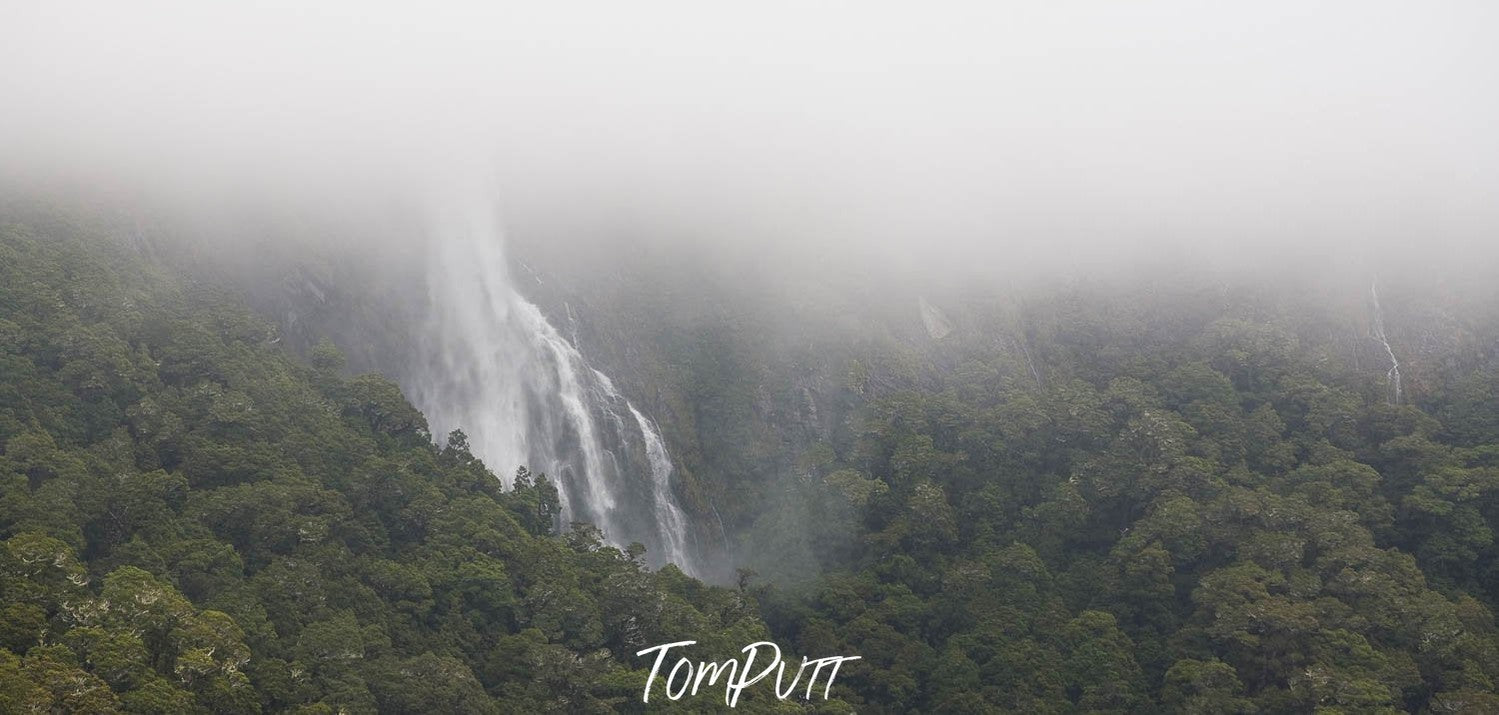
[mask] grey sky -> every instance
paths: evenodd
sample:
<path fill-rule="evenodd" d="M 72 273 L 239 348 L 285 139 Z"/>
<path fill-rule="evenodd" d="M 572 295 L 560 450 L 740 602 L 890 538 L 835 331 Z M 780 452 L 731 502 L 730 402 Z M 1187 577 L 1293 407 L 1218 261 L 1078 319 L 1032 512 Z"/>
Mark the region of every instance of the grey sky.
<path fill-rule="evenodd" d="M 505 214 L 524 227 L 587 216 L 708 239 L 789 242 L 812 238 L 904 256 L 940 247 L 992 261 L 1033 254 L 1070 261 L 1112 261 L 1122 252 L 1206 247 L 1205 252 L 1326 251 L 1405 245 L 1488 245 L 1499 227 L 1499 5 L 1485 2 L 793 3 L 426 3 L 39 3 L 0 1 L 0 161 L 17 177 L 87 176 L 187 191 L 238 191 L 311 200 L 370 191 L 422 192 L 480 167 L 497 173 Z"/>

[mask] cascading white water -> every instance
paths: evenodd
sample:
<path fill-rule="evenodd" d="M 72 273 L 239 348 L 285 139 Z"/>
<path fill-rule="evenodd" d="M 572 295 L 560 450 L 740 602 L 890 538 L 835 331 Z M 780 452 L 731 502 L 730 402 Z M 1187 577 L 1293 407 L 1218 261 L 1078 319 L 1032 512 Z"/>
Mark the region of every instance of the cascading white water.
<path fill-rule="evenodd" d="M 670 483 L 674 469 L 662 439 L 655 426 L 631 404 L 630 409 L 643 436 L 646 452 L 651 468 L 656 516 L 662 527 L 663 547 L 668 560 L 677 563 L 684 563 L 688 552 L 686 542 L 687 526 L 685 518 L 672 495 Z"/>
<path fill-rule="evenodd" d="M 671 491 L 672 466 L 663 441 L 652 423 L 622 396 L 607 376 L 590 366 L 580 351 L 547 321 L 541 310 L 518 293 L 511 282 L 502 239 L 492 214 L 481 204 L 441 214 L 434 228 L 427 279 L 430 308 L 428 341 L 417 364 L 405 381 L 407 390 L 427 416 L 435 436 L 462 428 L 474 452 L 509 484 L 512 471 L 521 464 L 548 475 L 558 487 L 564 525 L 572 521 L 591 521 L 611 544 L 643 543 L 654 566 L 669 562 L 694 573 L 686 543 L 687 522 Z"/>

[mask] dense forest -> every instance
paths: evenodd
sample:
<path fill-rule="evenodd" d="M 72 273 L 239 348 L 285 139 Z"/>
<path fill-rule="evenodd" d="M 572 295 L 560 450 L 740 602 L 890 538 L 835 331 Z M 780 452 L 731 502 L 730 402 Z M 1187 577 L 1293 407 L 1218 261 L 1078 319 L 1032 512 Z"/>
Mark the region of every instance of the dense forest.
<path fill-rule="evenodd" d="M 852 392 L 874 393 L 846 444 L 810 448 L 803 496 L 824 576 L 790 596 L 766 598 L 772 629 L 805 648 L 863 653 L 872 667 L 850 671 L 849 693 L 861 712 L 1499 712 L 1499 633 L 1493 625 L 1499 582 L 1493 527 L 1499 520 L 1499 406 L 1492 336 L 1492 326 L 1470 333 L 1419 372 L 1407 363 L 1406 392 L 1396 405 L 1377 344 L 1360 347 L 1329 311 L 1261 290 L 1227 295 L 1219 289 L 1160 296 L 1080 290 L 1032 305 L 1023 331 L 1010 316 L 978 311 L 967 319 L 994 321 L 945 349 L 941 370 L 854 365 L 847 378 Z M 1429 330 L 1464 333 L 1427 315 Z"/>
<path fill-rule="evenodd" d="M 723 586 L 704 585 L 670 566 L 650 572 L 637 548 L 612 548 L 587 524 L 558 528 L 556 492 L 544 476 L 523 471 L 510 491 L 469 452 L 463 434 L 433 436 L 392 380 L 347 369 L 342 352 L 305 321 L 289 332 L 281 314 L 257 315 L 242 290 L 206 280 L 81 220 L 13 219 L 0 227 L 0 674 L 0 712 L 638 712 L 649 663 L 632 654 L 651 645 L 688 639 L 724 659 L 755 640 L 774 640 L 795 655 L 853 654 L 829 700 L 779 702 L 751 688 L 737 709 L 879 713 L 1098 712 L 1499 712 L 1499 549 L 1499 362 L 1493 304 L 1480 298 L 1402 294 L 1404 336 L 1404 392 L 1397 400 L 1364 303 L 1351 312 L 1314 290 L 1273 285 L 1075 286 L 949 303 L 941 331 L 834 319 L 789 330 L 786 310 L 738 306 L 736 316 L 673 296 L 703 314 L 678 322 L 641 294 L 596 299 L 583 338 L 660 419 L 682 466 L 684 498 L 706 540 L 722 540 Z M 651 699 L 650 710 L 720 711 L 719 698 Z M 635 332 L 630 351 L 608 325 Z"/>
<path fill-rule="evenodd" d="M 649 665 L 632 654 L 656 643 L 695 639 L 706 652 L 728 653 L 770 636 L 748 593 L 700 584 L 673 567 L 647 572 L 637 550 L 609 548 L 587 524 L 556 534 L 556 492 L 543 475 L 520 474 L 510 491 L 470 454 L 462 433 L 446 436 L 440 449 L 394 383 L 375 375 L 344 377 L 338 349 L 327 343 L 299 361 L 280 348 L 276 330 L 221 290 L 172 273 L 83 223 L 58 220 L 7 221 L 0 230 L 0 539 L 0 712 L 405 712 L 638 712 Z M 748 691 L 738 708 L 752 713 L 791 706 Z"/>

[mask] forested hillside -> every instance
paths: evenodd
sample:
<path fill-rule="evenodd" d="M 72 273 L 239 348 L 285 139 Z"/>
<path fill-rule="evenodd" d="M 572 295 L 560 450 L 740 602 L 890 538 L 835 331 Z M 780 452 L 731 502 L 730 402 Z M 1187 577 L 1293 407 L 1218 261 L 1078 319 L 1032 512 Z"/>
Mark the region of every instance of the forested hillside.
<path fill-rule="evenodd" d="M 846 388 L 869 399 L 853 421 L 853 436 L 808 448 L 803 481 L 793 489 L 824 577 L 800 588 L 766 590 L 772 628 L 803 649 L 862 653 L 871 667 L 851 670 L 848 685 L 860 712 L 1499 712 L 1499 635 L 1493 619 L 1499 600 L 1499 431 L 1493 307 L 1417 294 L 1399 333 L 1406 374 L 1400 404 L 1393 404 L 1388 357 L 1362 326 L 1313 291 L 1282 293 L 1278 284 L 1248 289 L 1179 287 L 1171 292 L 1101 286 L 1058 291 L 1030 303 L 1023 318 L 985 302 L 954 316 L 959 330 L 933 346 L 876 364 L 852 363 Z"/>
<path fill-rule="evenodd" d="M 282 351 L 276 330 L 213 286 L 195 284 L 82 224 L 44 218 L 0 225 L 0 674 L 0 712 L 638 712 L 648 664 L 632 655 L 644 646 L 696 639 L 707 652 L 728 654 L 769 635 L 746 593 L 701 585 L 671 567 L 648 573 L 636 551 L 610 548 L 587 526 L 555 535 L 556 492 L 542 475 L 522 475 L 511 492 L 469 453 L 461 433 L 434 447 L 423 420 L 390 381 L 374 375 L 345 378 L 337 349 L 321 345 L 305 364 Z M 738 707 L 754 713 L 782 705 L 749 691 Z"/>
<path fill-rule="evenodd" d="M 638 712 L 648 663 L 632 654 L 651 645 L 691 639 L 722 659 L 755 640 L 772 639 L 799 656 L 851 655 L 830 701 L 801 706 L 749 690 L 737 709 L 886 713 L 1091 712 L 1499 712 L 1499 548 L 1499 378 L 1495 312 L 1487 293 L 1429 294 L 1393 288 L 1391 327 L 1405 372 L 1397 405 L 1361 293 L 1339 304 L 1305 285 L 1040 288 L 1021 301 L 979 296 L 948 303 L 951 332 L 940 339 L 867 311 L 847 320 L 815 306 L 696 301 L 688 319 L 657 311 L 669 299 L 624 291 L 579 309 L 597 349 L 659 418 L 693 480 L 681 484 L 700 533 L 724 540 L 722 572 L 749 565 L 734 588 L 704 586 L 671 567 L 650 573 L 636 550 L 610 548 L 587 526 L 555 534 L 556 492 L 542 475 L 524 475 L 509 492 L 454 434 L 440 448 L 392 381 L 348 372 L 337 347 L 296 339 L 242 307 L 243 287 L 216 287 L 82 223 L 33 218 L 4 224 L 0 241 L 0 712 Z M 721 710 L 721 694 L 670 704 L 653 697 L 650 710 Z"/>

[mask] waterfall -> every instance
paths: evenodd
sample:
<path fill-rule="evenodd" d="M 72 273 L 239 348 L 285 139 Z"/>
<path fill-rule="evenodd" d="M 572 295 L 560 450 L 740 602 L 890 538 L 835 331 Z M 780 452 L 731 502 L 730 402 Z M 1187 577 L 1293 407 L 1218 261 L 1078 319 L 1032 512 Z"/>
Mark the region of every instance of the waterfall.
<path fill-rule="evenodd" d="M 608 542 L 621 547 L 635 541 L 646 546 L 649 563 L 657 567 L 669 561 L 693 573 L 686 542 L 687 523 L 669 484 L 674 471 L 663 442 L 653 424 L 548 321 L 540 309 L 514 289 L 497 221 L 482 202 L 439 214 L 431 238 L 427 276 L 429 310 L 426 339 L 403 385 L 428 418 L 435 436 L 460 428 L 468 435 L 470 448 L 510 486 L 511 474 L 518 464 L 547 475 L 558 487 L 564 524 L 586 520 L 599 528 Z"/>
<path fill-rule="evenodd" d="M 1392 404 L 1399 405 L 1402 395 L 1400 365 L 1390 344 L 1384 327 L 1383 316 L 1375 283 L 1371 281 L 1370 293 L 1373 307 L 1373 330 L 1375 338 L 1380 342 L 1386 351 L 1391 365 L 1387 373 L 1387 380 L 1392 386 Z"/>

